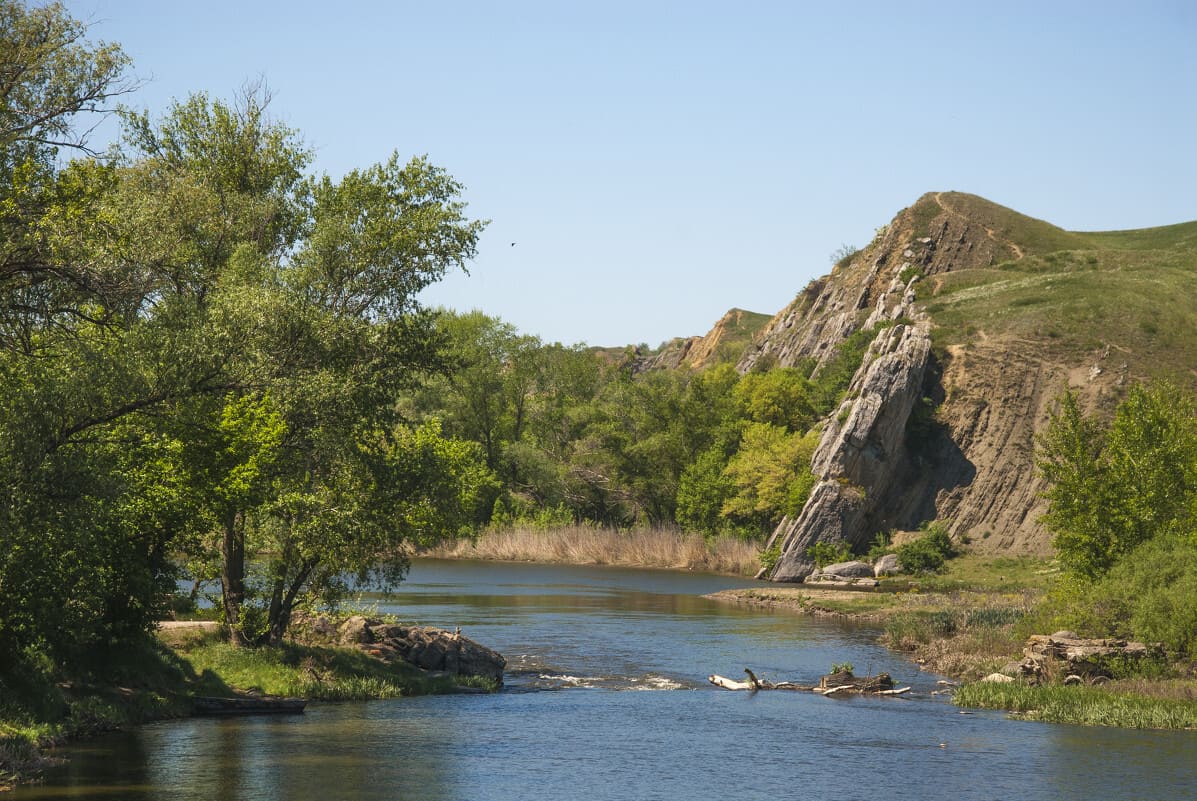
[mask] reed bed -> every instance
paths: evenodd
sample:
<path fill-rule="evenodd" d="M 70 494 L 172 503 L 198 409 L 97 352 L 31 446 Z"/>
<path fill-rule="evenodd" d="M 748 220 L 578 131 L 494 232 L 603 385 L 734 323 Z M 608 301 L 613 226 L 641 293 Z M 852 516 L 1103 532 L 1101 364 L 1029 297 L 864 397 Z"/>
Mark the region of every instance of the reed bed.
<path fill-rule="evenodd" d="M 487 530 L 475 539 L 452 542 L 421 552 L 423 556 L 434 557 L 586 565 L 602 565 L 689 570 L 749 576 L 760 570 L 759 543 L 727 536 L 706 540 L 700 534 L 688 533 L 676 528 L 646 528 L 621 531 L 581 525 L 548 528 L 518 526 Z"/>

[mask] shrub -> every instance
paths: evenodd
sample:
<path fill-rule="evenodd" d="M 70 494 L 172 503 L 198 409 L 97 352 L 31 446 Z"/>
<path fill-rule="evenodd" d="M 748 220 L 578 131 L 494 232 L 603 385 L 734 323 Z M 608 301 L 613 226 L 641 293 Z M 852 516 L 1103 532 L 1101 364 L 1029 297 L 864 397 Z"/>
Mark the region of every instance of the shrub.
<path fill-rule="evenodd" d="M 778 542 L 767 549 L 761 551 L 759 556 L 761 567 L 767 572 L 771 572 L 780 558 L 781 554 L 781 544 Z"/>
<path fill-rule="evenodd" d="M 820 541 L 815 543 L 806 550 L 806 554 L 815 564 L 820 569 L 828 565 L 849 560 L 853 556 L 850 544 L 841 540 L 831 542 Z"/>
<path fill-rule="evenodd" d="M 1161 642 L 1169 652 L 1181 657 L 1197 658 L 1197 606 L 1192 602 L 1197 596 L 1197 543 L 1192 538 L 1160 537 L 1143 544 L 1121 560 L 1103 577 L 1089 587 L 1078 581 L 1065 584 L 1060 599 L 1064 610 L 1060 620 L 1063 625 L 1094 636 L 1113 636 L 1151 642 Z"/>
<path fill-rule="evenodd" d="M 869 560 L 874 561 L 879 558 L 892 552 L 891 544 L 892 542 L 892 535 L 890 532 L 880 531 L 875 536 L 866 555 Z"/>
<path fill-rule="evenodd" d="M 945 526 L 940 523 L 931 523 L 925 527 L 923 535 L 915 540 L 898 547 L 897 553 L 904 570 L 913 573 L 935 572 L 941 569 L 946 560 L 955 554 L 955 549 Z"/>

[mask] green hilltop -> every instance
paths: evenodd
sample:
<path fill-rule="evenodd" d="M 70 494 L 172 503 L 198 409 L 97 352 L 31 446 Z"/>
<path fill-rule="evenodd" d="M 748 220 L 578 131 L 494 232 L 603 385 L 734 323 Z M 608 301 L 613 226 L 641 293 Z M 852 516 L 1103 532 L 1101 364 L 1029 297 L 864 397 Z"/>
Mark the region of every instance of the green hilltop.
<path fill-rule="evenodd" d="M 1126 361 L 1149 373 L 1189 373 L 1197 362 L 1197 221 L 1144 229 L 1097 232 L 1069 232 L 969 194 L 943 193 L 945 204 L 985 229 L 1009 256 L 991 265 L 934 274 L 917 284 L 917 297 L 936 325 L 936 342 L 942 345 L 962 345 L 993 338 L 1036 344 L 1062 363 L 1077 363 L 1077 357 L 1108 345 L 1123 353 Z M 917 237 L 929 222 L 934 195 L 927 195 L 910 209 Z"/>

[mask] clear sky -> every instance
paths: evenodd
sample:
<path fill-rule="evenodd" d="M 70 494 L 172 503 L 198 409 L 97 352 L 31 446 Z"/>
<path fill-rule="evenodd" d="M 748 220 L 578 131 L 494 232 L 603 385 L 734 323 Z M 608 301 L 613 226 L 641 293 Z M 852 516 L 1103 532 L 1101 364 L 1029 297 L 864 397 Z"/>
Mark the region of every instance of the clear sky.
<path fill-rule="evenodd" d="M 67 0 L 71 15 L 92 23 L 92 37 L 121 43 L 146 83 L 130 103 L 157 112 L 195 90 L 228 99 L 248 80 L 263 78 L 275 96 L 270 109 L 317 150 L 315 169 L 335 175 L 400 154 L 425 154 L 464 184 L 471 215 L 491 220 L 468 276 L 456 273 L 424 294 L 428 304 L 484 311 L 550 341 L 614 346 L 702 334 L 732 306 L 772 314 L 830 265 L 829 255 L 843 244 L 864 245 L 896 212 L 933 189 L 967 191 L 1073 230 L 1147 227 L 1197 219 L 1197 2 L 1117 2 L 793 2 L 433 0 L 387 2 Z"/>

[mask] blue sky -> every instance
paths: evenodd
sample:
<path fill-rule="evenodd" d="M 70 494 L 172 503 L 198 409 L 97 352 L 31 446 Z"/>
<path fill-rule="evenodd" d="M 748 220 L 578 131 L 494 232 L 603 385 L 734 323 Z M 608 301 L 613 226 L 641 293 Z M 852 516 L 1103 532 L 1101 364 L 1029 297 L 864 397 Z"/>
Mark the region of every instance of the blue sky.
<path fill-rule="evenodd" d="M 316 149 L 315 169 L 335 175 L 400 154 L 425 154 L 465 184 L 470 214 L 492 220 L 468 275 L 454 274 L 424 294 L 427 304 L 486 311 L 548 341 L 615 346 L 703 333 L 732 306 L 773 314 L 830 265 L 829 255 L 844 243 L 863 246 L 895 213 L 929 190 L 964 190 L 1076 231 L 1145 227 L 1197 219 L 1197 2 L 932 2 L 874 3 L 726 2 L 385 2 L 68 0 L 68 11 L 93 25 L 91 37 L 121 43 L 145 83 L 130 103 L 157 112 L 195 90 L 228 99 L 248 80 L 263 78 L 275 96 L 270 109 Z"/>

